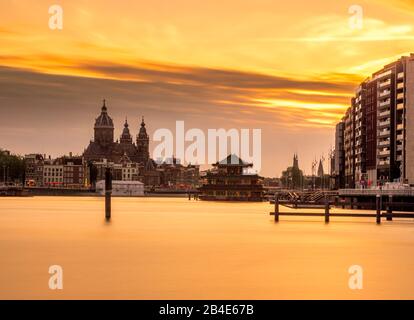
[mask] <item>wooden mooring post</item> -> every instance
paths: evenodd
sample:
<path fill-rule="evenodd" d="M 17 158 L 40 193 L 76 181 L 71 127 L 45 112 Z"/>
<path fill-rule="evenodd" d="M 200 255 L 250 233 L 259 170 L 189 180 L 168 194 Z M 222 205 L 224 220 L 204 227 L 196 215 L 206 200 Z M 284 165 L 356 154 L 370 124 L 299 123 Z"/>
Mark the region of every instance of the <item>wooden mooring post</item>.
<path fill-rule="evenodd" d="M 393 200 L 393 196 L 391 195 L 388 196 L 387 211 L 387 215 L 386 220 L 388 221 L 392 221 L 393 219 L 392 206 Z"/>
<path fill-rule="evenodd" d="M 325 223 L 329 223 L 330 215 L 330 206 L 328 197 L 325 194 Z"/>
<path fill-rule="evenodd" d="M 378 193 L 376 196 L 376 223 L 379 224 L 381 223 L 381 197 Z"/>
<path fill-rule="evenodd" d="M 279 220 L 279 197 L 278 193 L 275 193 L 274 203 L 275 205 L 274 218 L 275 222 L 278 222 Z"/>
<path fill-rule="evenodd" d="M 105 171 L 105 216 L 106 220 L 110 220 L 111 218 L 111 205 L 112 185 L 112 173 L 110 168 L 108 166 Z"/>

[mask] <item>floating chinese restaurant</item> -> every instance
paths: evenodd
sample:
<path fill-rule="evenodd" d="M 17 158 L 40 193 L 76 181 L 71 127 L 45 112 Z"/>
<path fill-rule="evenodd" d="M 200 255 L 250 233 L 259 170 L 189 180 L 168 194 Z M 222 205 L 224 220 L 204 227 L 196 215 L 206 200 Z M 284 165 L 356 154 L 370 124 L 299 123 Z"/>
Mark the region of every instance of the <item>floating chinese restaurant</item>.
<path fill-rule="evenodd" d="M 263 201 L 263 186 L 261 182 L 261 177 L 256 174 L 251 174 L 247 173 L 247 169 L 253 167 L 253 163 L 247 163 L 234 154 L 231 154 L 224 159 L 214 164 L 212 169 L 207 172 L 204 178 L 204 183 L 199 189 L 200 194 L 199 197 L 202 200 L 237 201 Z"/>

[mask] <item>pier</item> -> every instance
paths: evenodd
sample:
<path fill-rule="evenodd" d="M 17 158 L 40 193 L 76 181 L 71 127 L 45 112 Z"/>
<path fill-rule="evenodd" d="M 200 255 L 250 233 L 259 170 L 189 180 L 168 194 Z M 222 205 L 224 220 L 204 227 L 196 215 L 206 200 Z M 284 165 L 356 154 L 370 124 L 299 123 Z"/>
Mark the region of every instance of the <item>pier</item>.
<path fill-rule="evenodd" d="M 323 212 L 281 212 L 279 207 L 280 203 L 278 194 L 276 194 L 274 200 L 274 211 L 269 213 L 274 216 L 274 221 L 279 222 L 281 216 L 289 216 L 324 217 L 325 223 L 330 223 L 330 217 L 336 217 L 371 218 L 375 218 L 377 224 L 381 224 L 381 218 L 386 218 L 387 221 L 391 221 L 395 218 L 403 218 L 414 219 L 414 213 L 410 212 L 394 212 L 396 208 L 399 209 L 403 207 L 410 209 L 414 208 L 414 203 L 409 203 L 393 202 L 393 195 L 388 195 L 388 201 L 384 205 L 381 198 L 384 197 L 380 194 L 375 195 L 375 206 L 376 204 L 375 212 L 371 213 L 357 213 L 353 212 L 345 213 L 335 213 L 331 212 L 331 204 L 327 196 L 325 197 L 324 202 Z M 387 211 L 382 212 L 383 207 L 385 207 Z"/>

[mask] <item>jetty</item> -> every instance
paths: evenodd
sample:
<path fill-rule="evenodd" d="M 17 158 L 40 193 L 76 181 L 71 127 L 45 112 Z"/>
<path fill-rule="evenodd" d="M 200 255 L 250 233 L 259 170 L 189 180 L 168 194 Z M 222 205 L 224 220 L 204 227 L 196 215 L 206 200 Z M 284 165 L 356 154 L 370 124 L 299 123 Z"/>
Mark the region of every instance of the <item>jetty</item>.
<path fill-rule="evenodd" d="M 414 203 L 409 193 L 401 192 L 402 190 L 392 190 L 397 192 L 392 193 L 388 192 L 391 190 L 381 190 L 384 192 L 372 192 L 377 190 L 368 190 L 372 191 L 363 195 L 369 198 L 374 197 L 375 209 L 372 213 L 342 212 L 331 212 L 331 206 L 335 204 L 338 205 L 337 197 L 334 202 L 330 201 L 329 196 L 325 194 L 323 207 L 318 206 L 313 208 L 320 208 L 324 210 L 320 212 L 312 212 L 294 211 L 286 212 L 280 211 L 280 205 L 284 205 L 291 208 L 300 209 L 300 207 L 287 204 L 280 203 L 279 194 L 275 194 L 273 202 L 274 206 L 274 211 L 269 213 L 274 216 L 275 222 L 279 222 L 280 216 L 297 216 L 320 217 L 324 217 L 325 223 L 329 223 L 331 217 L 349 217 L 358 218 L 363 217 L 365 218 L 370 217 L 375 218 L 377 224 L 380 224 L 382 218 L 386 218 L 387 221 L 391 221 L 395 218 L 403 218 L 414 219 Z M 356 202 L 352 198 L 350 202 L 345 200 L 339 203 L 344 209 L 346 205 L 352 206 L 350 208 L 362 206 L 361 202 Z M 398 196 L 411 198 L 411 202 L 401 201 L 397 201 L 393 200 Z M 352 192 L 352 196 L 355 196 L 357 193 Z M 370 200 L 367 204 L 371 204 Z M 305 208 L 312 208 L 308 206 Z"/>

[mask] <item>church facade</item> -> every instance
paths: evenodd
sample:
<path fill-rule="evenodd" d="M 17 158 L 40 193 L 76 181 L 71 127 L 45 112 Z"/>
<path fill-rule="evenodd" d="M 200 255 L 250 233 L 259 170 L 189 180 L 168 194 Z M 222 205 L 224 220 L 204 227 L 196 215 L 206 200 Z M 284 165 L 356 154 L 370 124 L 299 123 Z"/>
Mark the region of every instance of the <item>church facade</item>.
<path fill-rule="evenodd" d="M 114 138 L 114 124 L 112 119 L 109 115 L 105 100 L 104 100 L 100 115 L 96 118 L 94 128 L 94 139 L 89 143 L 88 147 L 84 150 L 83 157 L 88 162 L 99 162 L 105 159 L 109 162 L 118 163 L 126 157 L 131 161 L 146 166 L 149 161 L 154 161 L 149 158 L 149 137 L 146 131 L 145 123 L 143 117 L 140 125 L 139 132 L 134 143 L 134 141 L 129 129 L 129 125 L 127 120 L 125 121 L 123 131 L 119 140 L 115 141 Z"/>

